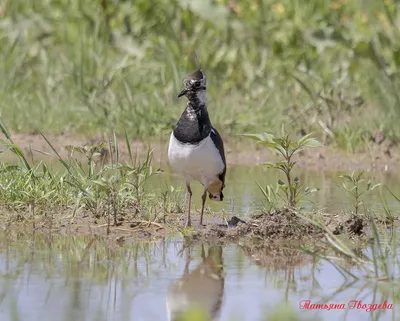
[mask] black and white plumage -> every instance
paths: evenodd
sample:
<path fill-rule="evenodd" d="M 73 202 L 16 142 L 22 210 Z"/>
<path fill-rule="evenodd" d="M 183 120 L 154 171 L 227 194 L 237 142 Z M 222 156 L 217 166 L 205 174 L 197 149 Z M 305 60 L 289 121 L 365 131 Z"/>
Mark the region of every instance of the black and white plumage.
<path fill-rule="evenodd" d="M 218 201 L 222 201 L 224 197 L 223 192 L 225 185 L 226 163 L 223 140 L 216 129 L 212 126 L 207 109 L 206 84 L 206 78 L 203 72 L 199 69 L 184 79 L 184 88 L 177 97 L 186 96 L 189 100 L 186 107 L 176 125 L 171 135 L 168 151 L 169 163 L 174 170 L 183 176 L 186 182 L 188 194 L 188 212 L 186 225 L 191 226 L 190 209 L 192 192 L 190 186 L 191 180 L 199 181 L 204 187 L 204 192 L 202 196 L 202 205 L 200 217 L 200 226 L 202 226 L 202 221 L 207 192 L 209 193 L 209 198 Z"/>
<path fill-rule="evenodd" d="M 168 319 L 170 321 L 182 320 L 182 314 L 193 308 L 201 309 L 206 315 L 208 320 L 216 321 L 220 314 L 224 299 L 224 285 L 223 252 L 222 247 L 210 247 L 207 256 L 205 255 L 204 244 L 201 250 L 202 262 L 193 270 L 189 272 L 190 257 L 190 253 L 187 251 L 187 258 L 183 275 L 180 279 L 171 284 L 167 291 L 166 304 Z"/>

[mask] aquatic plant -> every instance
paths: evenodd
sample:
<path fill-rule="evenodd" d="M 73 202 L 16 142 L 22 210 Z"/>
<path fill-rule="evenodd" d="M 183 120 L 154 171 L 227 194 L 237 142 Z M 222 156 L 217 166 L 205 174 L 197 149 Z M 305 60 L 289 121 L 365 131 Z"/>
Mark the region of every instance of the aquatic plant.
<path fill-rule="evenodd" d="M 275 163 L 269 162 L 262 163 L 267 169 L 270 168 L 283 172 L 286 180 L 286 182 L 279 179 L 277 183 L 277 189 L 275 189 L 269 184 L 265 188 L 259 187 L 269 204 L 274 204 L 274 200 L 277 200 L 276 195 L 282 196 L 279 192 L 283 192 L 283 196 L 286 200 L 287 207 L 295 207 L 303 197 L 317 191 L 317 188 L 304 187 L 301 183 L 299 177 L 293 177 L 292 171 L 297 162 L 293 160 L 295 155 L 308 147 L 317 147 L 322 145 L 316 139 L 311 137 L 312 133 L 304 136 L 296 142 L 292 141 L 287 134 L 283 133 L 280 137 L 276 137 L 271 134 L 265 133 L 261 134 L 243 134 L 242 136 L 255 140 L 259 144 L 271 150 L 277 154 L 283 159 Z"/>
<path fill-rule="evenodd" d="M 340 176 L 344 181 L 340 187 L 352 196 L 354 209 L 352 216 L 358 223 L 361 227 L 361 231 L 357 237 L 350 231 L 347 238 L 343 238 L 343 235 L 338 235 L 337 231 L 333 231 L 327 226 L 310 217 L 297 212 L 296 215 L 301 218 L 319 228 L 324 232 L 325 238 L 320 240 L 320 244 L 316 247 L 309 247 L 301 249 L 306 253 L 323 259 L 331 263 L 346 279 L 350 278 L 356 281 L 363 277 L 375 281 L 391 281 L 398 278 L 398 271 L 400 271 L 400 263 L 397 257 L 397 252 L 398 242 L 396 238 L 396 234 L 393 215 L 389 207 L 387 206 L 386 199 L 382 192 L 379 193 L 384 211 L 382 216 L 371 209 L 365 212 L 361 219 L 359 210 L 362 203 L 362 196 L 375 190 L 381 183 L 373 185 L 371 179 L 364 180 L 364 170 L 357 173 L 353 171 L 351 175 L 344 174 Z M 351 268 L 355 266 L 364 273 L 355 274 Z M 400 199 L 386 187 L 389 192 L 396 200 Z M 350 182 L 350 186 L 345 183 Z"/>
<path fill-rule="evenodd" d="M 344 180 L 341 185 L 337 185 L 341 188 L 346 192 L 351 195 L 354 201 L 353 205 L 354 207 L 355 215 L 358 215 L 360 206 L 362 205 L 362 196 L 367 193 L 373 190 L 382 184 L 378 183 L 373 185 L 371 180 L 369 180 L 363 185 L 364 181 L 363 177 L 365 173 L 364 171 L 359 171 L 357 174 L 354 170 L 351 175 L 343 174 L 338 177 Z M 350 187 L 345 183 L 350 183 Z"/>

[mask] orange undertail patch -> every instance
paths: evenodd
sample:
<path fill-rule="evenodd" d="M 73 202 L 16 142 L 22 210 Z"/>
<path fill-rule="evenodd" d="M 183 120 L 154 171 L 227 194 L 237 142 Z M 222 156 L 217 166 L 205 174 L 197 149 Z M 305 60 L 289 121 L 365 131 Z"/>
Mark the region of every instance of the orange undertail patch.
<path fill-rule="evenodd" d="M 223 183 L 219 180 L 217 180 L 209 185 L 207 190 L 209 194 L 209 198 L 212 200 L 217 201 L 223 201 L 224 196 L 222 192 Z"/>

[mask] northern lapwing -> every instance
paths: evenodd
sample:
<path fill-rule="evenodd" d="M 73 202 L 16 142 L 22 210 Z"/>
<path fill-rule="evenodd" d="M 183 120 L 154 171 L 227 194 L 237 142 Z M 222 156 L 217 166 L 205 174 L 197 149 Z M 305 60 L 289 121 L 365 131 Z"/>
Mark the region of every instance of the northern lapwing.
<path fill-rule="evenodd" d="M 224 197 L 223 192 L 225 185 L 226 163 L 223 140 L 216 129 L 212 126 L 207 109 L 206 82 L 205 74 L 199 69 L 185 78 L 183 82 L 185 88 L 179 93 L 178 97 L 186 96 L 188 100 L 186 107 L 171 134 L 168 150 L 169 163 L 174 170 L 183 176 L 186 182 L 188 197 L 188 206 L 186 226 L 191 226 L 191 220 L 190 214 L 192 193 L 190 185 L 191 181 L 199 181 L 204 187 L 204 191 L 202 195 L 202 204 L 200 218 L 200 226 L 203 226 L 203 215 L 206 198 L 208 191 L 210 200 L 222 201 Z"/>
<path fill-rule="evenodd" d="M 225 283 L 223 265 L 223 251 L 221 246 L 210 247 L 207 256 L 205 255 L 204 244 L 201 250 L 202 262 L 193 270 L 189 272 L 190 256 L 189 251 L 187 257 L 183 275 L 180 279 L 172 283 L 168 289 L 166 300 L 167 315 L 169 321 L 183 320 L 182 318 L 184 313 L 191 309 L 199 309 L 207 316 L 206 320 L 217 320 L 220 314 L 224 298 L 224 287 Z"/>

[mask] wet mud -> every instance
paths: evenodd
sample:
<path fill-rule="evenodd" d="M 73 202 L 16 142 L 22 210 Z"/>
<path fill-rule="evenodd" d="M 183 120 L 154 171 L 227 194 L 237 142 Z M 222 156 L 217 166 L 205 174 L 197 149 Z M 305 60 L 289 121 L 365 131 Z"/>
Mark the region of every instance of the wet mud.
<path fill-rule="evenodd" d="M 193 212 L 192 221 L 193 227 L 187 228 L 184 224 L 184 214 L 178 213 L 153 221 L 138 219 L 128 214 L 118 215 L 116 225 L 111 217 L 94 218 L 90 213 L 83 213 L 75 217 L 70 213 L 61 210 L 59 214 L 44 213 L 39 220 L 31 220 L 25 216 L 21 217 L 18 213 L 3 215 L 0 229 L 11 229 L 28 232 L 54 233 L 72 236 L 92 236 L 107 237 L 119 242 L 143 240 L 152 240 L 167 237 L 182 237 L 186 240 L 197 242 L 223 245 L 233 243 L 254 249 L 267 247 L 273 242 L 289 241 L 297 243 L 301 242 L 316 243 L 323 239 L 328 230 L 335 235 L 345 235 L 351 238 L 369 238 L 370 216 L 362 214 L 356 215 L 352 214 L 334 215 L 316 213 L 300 214 L 294 210 L 286 208 L 268 213 L 263 212 L 255 214 L 247 218 L 239 218 L 234 216 L 222 223 L 215 218 L 207 218 L 206 225 L 198 227 L 198 214 Z M 376 223 L 387 227 L 398 223 L 398 218 L 374 218 Z"/>
<path fill-rule="evenodd" d="M 293 210 L 289 209 L 283 209 L 278 211 L 273 211 L 269 213 L 259 213 L 246 220 L 239 220 L 235 217 L 231 218 L 226 224 L 210 225 L 204 228 L 195 230 L 191 235 L 194 239 L 205 240 L 213 242 L 217 241 L 221 242 L 238 241 L 245 239 L 250 239 L 256 243 L 269 242 L 275 240 L 301 240 L 307 238 L 311 240 L 316 239 L 321 239 L 326 233 L 325 227 L 335 235 L 345 234 L 351 237 L 361 237 L 367 234 L 367 230 L 370 224 L 370 218 L 366 215 L 336 215 L 310 214 L 301 216 Z M 314 220 L 319 224 L 311 223 L 307 218 Z"/>

